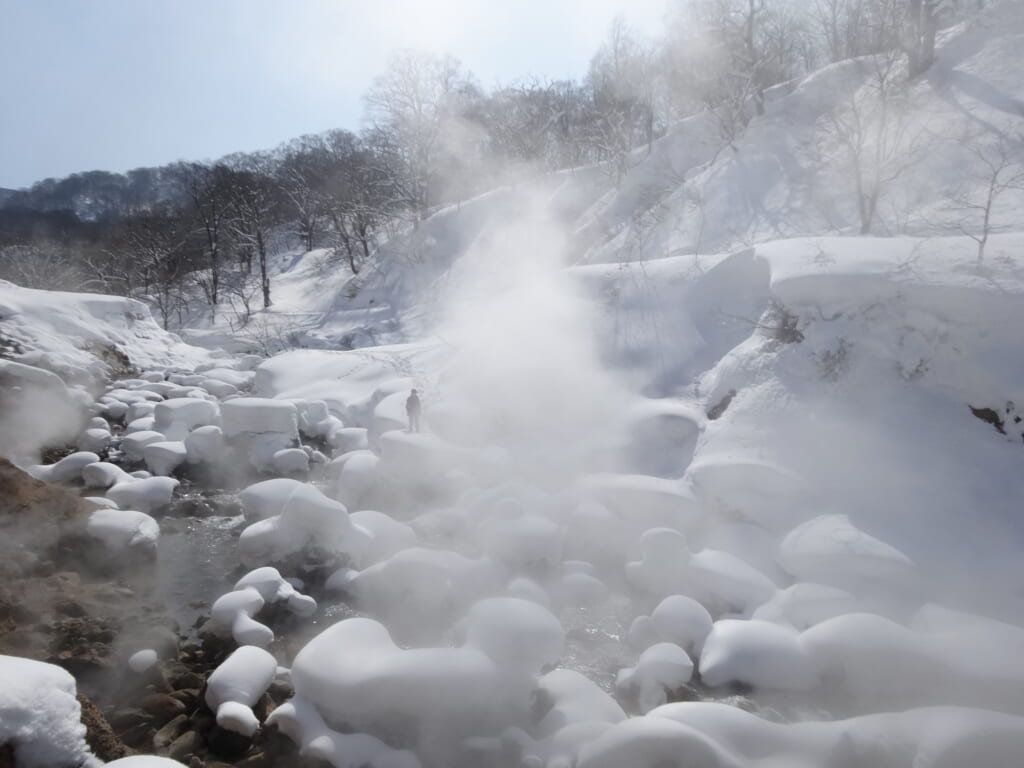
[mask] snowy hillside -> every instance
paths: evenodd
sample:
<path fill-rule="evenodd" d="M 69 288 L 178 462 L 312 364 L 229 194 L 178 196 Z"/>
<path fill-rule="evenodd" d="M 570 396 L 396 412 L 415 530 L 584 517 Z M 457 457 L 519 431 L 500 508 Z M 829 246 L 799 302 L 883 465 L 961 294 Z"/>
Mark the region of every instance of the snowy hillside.
<path fill-rule="evenodd" d="M 91 520 L 92 534 L 114 553 L 162 547 L 184 527 L 160 518 L 181 499 L 186 482 L 217 497 L 236 496 L 244 516 L 190 521 L 213 541 L 227 529 L 234 573 L 225 564 L 202 629 L 202 680 L 189 755 L 215 754 L 227 731 L 250 757 L 274 738 L 337 768 L 528 768 L 1011 768 L 1024 752 L 1024 513 L 1024 187 L 1001 190 L 983 234 L 973 203 L 988 189 L 993 160 L 1024 167 L 1024 16 L 1019 2 L 1001 2 L 942 34 L 932 70 L 913 84 L 895 119 L 877 87 L 878 59 L 846 61 L 770 92 L 765 114 L 728 142 L 709 113 L 691 117 L 643 152 L 619 185 L 602 166 L 551 174 L 450 206 L 390 238 L 356 276 L 325 249 L 274 256 L 274 306 L 245 318 L 225 310 L 182 331 L 195 348 L 158 329 L 143 307 L 128 300 L 0 287 L 0 326 L 12 376 L 26 363 L 54 372 L 79 417 L 71 456 L 29 469 L 33 476 L 88 489 L 105 508 Z M 851 182 L 849 129 L 853 119 L 873 127 L 859 147 L 876 161 L 870 222 Z M 412 389 L 423 399 L 423 430 L 413 426 Z M 278 352 L 258 362 L 244 352 Z"/>

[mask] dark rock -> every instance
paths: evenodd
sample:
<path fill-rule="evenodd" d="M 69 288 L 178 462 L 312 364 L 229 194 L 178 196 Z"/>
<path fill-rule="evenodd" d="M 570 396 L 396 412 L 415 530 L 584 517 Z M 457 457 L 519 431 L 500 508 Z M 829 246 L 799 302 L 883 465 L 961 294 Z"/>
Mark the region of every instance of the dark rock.
<path fill-rule="evenodd" d="M 182 734 L 186 731 L 190 724 L 188 716 L 184 714 L 179 714 L 160 728 L 153 737 L 153 748 L 157 750 L 161 750 L 166 748 Z"/>
<path fill-rule="evenodd" d="M 262 722 L 276 709 L 277 705 L 268 693 L 264 693 L 252 708 L 254 713 L 259 721 Z"/>
<path fill-rule="evenodd" d="M 168 667 L 167 674 L 168 679 L 175 690 L 186 689 L 196 689 L 201 688 L 204 683 L 204 678 L 199 674 L 189 669 L 181 664 L 176 664 Z"/>
<path fill-rule="evenodd" d="M 202 741 L 199 735 L 196 731 L 187 731 L 173 741 L 167 749 L 167 756 L 174 760 L 183 761 L 187 758 L 195 753 L 202 745 Z"/>
<path fill-rule="evenodd" d="M 148 724 L 153 720 L 153 716 L 147 712 L 137 708 L 126 708 L 115 711 L 110 717 L 109 721 L 111 725 L 116 731 L 121 732 L 141 724 Z"/>
<path fill-rule="evenodd" d="M 183 689 L 174 691 L 171 696 L 182 702 L 186 707 L 188 711 L 194 711 L 199 705 L 199 688 L 193 688 L 189 689 Z"/>
<path fill-rule="evenodd" d="M 203 709 L 199 709 L 192 715 L 191 719 L 194 729 L 204 733 L 212 729 L 215 725 L 215 717 L 208 711 Z"/>
<path fill-rule="evenodd" d="M 206 734 L 206 742 L 210 751 L 222 757 L 231 758 L 236 758 L 246 753 L 252 745 L 252 738 L 214 725 Z"/>
<path fill-rule="evenodd" d="M 8 744 L 2 744 L 0 747 L 0 768 L 16 768 L 14 749 L 12 745 Z"/>
<path fill-rule="evenodd" d="M 140 647 L 150 648 L 156 651 L 160 659 L 176 659 L 179 654 L 179 647 L 180 639 L 178 633 L 168 627 L 162 626 L 153 626 L 142 637 Z"/>
<path fill-rule="evenodd" d="M 268 693 L 275 703 L 279 705 L 293 696 L 294 690 L 291 684 L 285 680 L 274 680 L 268 688 Z"/>
<path fill-rule="evenodd" d="M 57 603 L 55 607 L 57 613 L 71 617 L 83 617 L 87 615 L 87 611 L 80 603 L 74 600 L 64 600 Z"/>
<path fill-rule="evenodd" d="M 185 713 L 186 707 L 182 702 L 165 693 L 154 693 L 144 698 L 140 703 L 142 709 L 153 715 L 155 725 L 161 726 L 180 714 Z"/>
<path fill-rule="evenodd" d="M 272 764 L 270 758 L 262 751 L 256 751 L 235 763 L 235 768 L 269 768 Z"/>
<path fill-rule="evenodd" d="M 141 723 L 118 733 L 124 743 L 141 751 L 151 751 L 152 747 L 152 737 L 155 731 L 150 723 Z"/>
<path fill-rule="evenodd" d="M 77 697 L 81 707 L 81 720 L 86 728 L 86 740 L 93 753 L 104 762 L 112 761 L 134 753 L 115 734 L 110 724 L 93 702 L 80 693 Z"/>

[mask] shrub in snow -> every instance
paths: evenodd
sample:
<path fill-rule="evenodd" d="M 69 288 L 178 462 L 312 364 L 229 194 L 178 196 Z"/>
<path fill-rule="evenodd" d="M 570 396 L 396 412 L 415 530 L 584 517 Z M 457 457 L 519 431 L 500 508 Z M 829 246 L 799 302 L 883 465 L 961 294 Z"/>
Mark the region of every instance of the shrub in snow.
<path fill-rule="evenodd" d="M 353 529 L 345 506 L 328 498 L 314 486 L 303 483 L 295 487 L 285 502 L 280 514 L 251 524 L 242 533 L 239 540 L 239 552 L 243 563 L 253 566 L 269 562 L 281 562 L 314 546 L 326 552 L 339 554 L 358 547 L 358 540 L 366 535 Z"/>
<path fill-rule="evenodd" d="M 99 462 L 99 456 L 92 452 L 86 451 L 80 451 L 70 454 L 52 465 L 33 465 L 27 468 L 28 474 L 39 480 L 51 483 L 68 483 L 81 479 L 83 469 L 89 465 Z"/>
<path fill-rule="evenodd" d="M 113 508 L 101 508 L 93 511 L 90 515 L 86 529 L 89 535 L 103 542 L 105 546 L 115 552 L 130 548 L 138 550 L 154 552 L 159 538 L 159 526 L 153 518 L 141 512 Z"/>
<path fill-rule="evenodd" d="M 616 687 L 618 694 L 635 700 L 641 712 L 645 713 L 667 702 L 669 693 L 677 690 L 689 682 L 693 673 L 693 662 L 682 648 L 672 643 L 660 642 L 649 647 L 640 656 L 635 666 L 620 670 L 616 679 Z"/>
<path fill-rule="evenodd" d="M 146 477 L 116 484 L 107 491 L 106 495 L 122 509 L 134 509 L 148 513 L 165 506 L 170 503 L 173 497 L 174 490 L 179 484 L 178 480 L 166 477 Z"/>
<path fill-rule="evenodd" d="M 260 727 L 252 708 L 273 682 L 277 669 L 277 662 L 271 654 L 261 648 L 253 646 L 243 646 L 234 651 L 208 678 L 204 700 L 207 705 L 216 715 L 217 724 L 226 730 L 250 736 Z"/>
<path fill-rule="evenodd" d="M 816 656 L 808 651 L 796 630 L 767 622 L 752 620 L 721 620 L 716 623 L 707 638 L 699 662 L 701 680 L 713 688 L 736 682 L 759 688 L 782 690 L 808 691 L 818 686 L 821 676 Z"/>
<path fill-rule="evenodd" d="M 699 656 L 706 638 L 712 629 L 713 621 L 711 616 L 704 606 L 692 598 L 684 595 L 671 595 L 660 602 L 651 614 L 652 624 L 661 639 L 680 646 L 689 653 Z"/>
<path fill-rule="evenodd" d="M 70 673 L 57 666 L 23 658 L 0 655 L 0 736 L 0 743 L 14 746 L 15 765 L 21 768 L 52 768 L 56 766 L 100 765 L 91 754 L 85 740 L 86 730 L 80 719 L 80 707 L 76 697 L 76 683 Z"/>

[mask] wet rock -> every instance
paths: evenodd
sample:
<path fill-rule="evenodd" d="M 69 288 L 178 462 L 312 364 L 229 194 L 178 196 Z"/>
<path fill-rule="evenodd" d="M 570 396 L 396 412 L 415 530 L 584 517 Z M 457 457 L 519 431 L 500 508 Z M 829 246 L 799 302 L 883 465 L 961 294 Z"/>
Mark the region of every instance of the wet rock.
<path fill-rule="evenodd" d="M 104 762 L 112 761 L 133 754 L 135 752 L 127 747 L 116 735 L 110 724 L 93 702 L 80 693 L 77 697 L 81 708 L 81 720 L 86 728 L 86 740 L 93 753 Z"/>
<path fill-rule="evenodd" d="M 153 648 L 161 659 L 177 659 L 179 652 L 180 637 L 177 632 L 167 626 L 154 626 L 144 633 L 139 647 Z M 173 680 L 173 674 L 168 676 Z"/>
<path fill-rule="evenodd" d="M 58 602 L 55 606 L 55 610 L 60 614 L 70 617 L 80 618 L 87 615 L 86 609 L 78 602 L 74 600 L 65 600 Z"/>
<path fill-rule="evenodd" d="M 147 696 L 140 702 L 141 708 L 152 715 L 154 724 L 160 726 L 186 711 L 185 704 L 165 693 L 155 693 Z"/>
<path fill-rule="evenodd" d="M 283 680 L 275 680 L 269 687 L 267 692 L 274 702 L 279 705 L 292 697 L 294 693 L 294 689 L 290 682 Z"/>
<path fill-rule="evenodd" d="M 198 707 L 200 702 L 199 693 L 199 688 L 192 688 L 190 689 L 183 689 L 175 691 L 170 695 L 185 704 L 187 711 L 193 711 Z"/>
<path fill-rule="evenodd" d="M 14 750 L 13 746 L 9 744 L 2 744 L 0 747 L 0 768 L 16 768 Z"/>
<path fill-rule="evenodd" d="M 150 723 L 140 723 L 118 734 L 122 741 L 127 745 L 142 751 L 149 751 L 152 747 L 152 737 L 155 731 Z"/>
<path fill-rule="evenodd" d="M 109 721 L 112 727 L 118 732 L 122 732 L 142 724 L 149 724 L 153 718 L 149 713 L 137 708 L 124 708 L 116 711 L 110 716 Z"/>
<path fill-rule="evenodd" d="M 180 762 L 184 762 L 188 757 L 196 753 L 200 748 L 202 744 L 201 738 L 197 732 L 191 730 L 185 732 L 171 743 L 167 750 L 167 756 Z"/>
<path fill-rule="evenodd" d="M 268 693 L 264 693 L 253 707 L 253 711 L 259 721 L 264 722 L 270 714 L 276 709 L 277 705 Z"/>
<path fill-rule="evenodd" d="M 197 673 L 186 668 L 184 671 L 171 677 L 170 680 L 173 686 L 176 690 L 189 689 L 198 689 L 202 687 L 205 681 L 203 677 Z"/>
<path fill-rule="evenodd" d="M 166 748 L 187 730 L 190 724 L 188 716 L 184 714 L 181 714 L 176 716 L 171 720 L 160 728 L 153 737 L 153 748 L 157 750 L 162 750 Z"/>
<path fill-rule="evenodd" d="M 269 768 L 272 764 L 270 758 L 262 751 L 256 751 L 235 763 L 235 768 Z"/>
<path fill-rule="evenodd" d="M 230 758 L 237 758 L 245 754 L 252 745 L 252 738 L 247 736 L 221 728 L 215 724 L 206 734 L 206 742 L 210 751 L 221 757 Z"/>
<path fill-rule="evenodd" d="M 210 730 L 215 726 L 215 719 L 212 713 L 204 709 L 200 709 L 192 715 L 191 720 L 194 729 L 200 732 L 205 733 Z"/>

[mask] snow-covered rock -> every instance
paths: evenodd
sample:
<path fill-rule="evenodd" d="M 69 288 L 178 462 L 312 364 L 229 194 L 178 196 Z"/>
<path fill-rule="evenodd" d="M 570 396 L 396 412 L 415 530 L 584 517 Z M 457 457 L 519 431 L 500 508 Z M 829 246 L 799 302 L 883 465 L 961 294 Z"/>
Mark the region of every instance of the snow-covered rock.
<path fill-rule="evenodd" d="M 101 508 L 93 511 L 90 515 L 86 529 L 89 535 L 101 541 L 114 553 L 128 549 L 154 552 L 160 533 L 158 523 L 150 516 L 140 512 L 122 509 Z"/>

